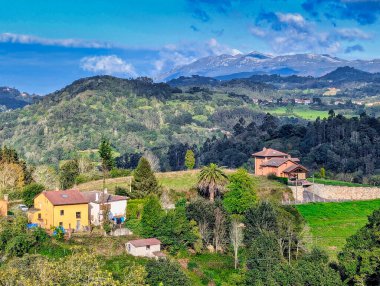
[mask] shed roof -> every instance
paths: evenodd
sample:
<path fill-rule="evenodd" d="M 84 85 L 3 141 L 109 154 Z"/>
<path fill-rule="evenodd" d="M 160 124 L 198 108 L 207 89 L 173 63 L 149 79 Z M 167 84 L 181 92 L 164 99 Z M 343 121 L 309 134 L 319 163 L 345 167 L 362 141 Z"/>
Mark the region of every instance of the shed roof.
<path fill-rule="evenodd" d="M 88 200 L 83 196 L 79 190 L 60 190 L 56 191 L 45 191 L 41 193 L 54 205 L 66 205 L 83 204 L 87 204 Z"/>
<path fill-rule="evenodd" d="M 253 154 L 253 156 L 258 157 L 277 157 L 290 156 L 286 153 L 284 153 L 280 151 L 273 149 L 264 147 L 262 151 L 257 152 Z"/>
<path fill-rule="evenodd" d="M 155 238 L 150 238 L 146 239 L 140 239 L 128 241 L 134 246 L 137 247 L 141 247 L 153 245 L 160 245 L 161 243 L 161 241 Z"/>

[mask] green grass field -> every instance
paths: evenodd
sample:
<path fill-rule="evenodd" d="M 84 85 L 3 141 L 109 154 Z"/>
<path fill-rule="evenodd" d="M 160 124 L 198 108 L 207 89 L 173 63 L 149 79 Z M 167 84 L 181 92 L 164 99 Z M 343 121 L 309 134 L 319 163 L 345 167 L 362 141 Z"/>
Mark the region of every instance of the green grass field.
<path fill-rule="evenodd" d="M 321 203 L 298 205 L 297 208 L 306 221 L 310 228 L 305 235 L 305 240 L 309 247 L 316 246 L 323 248 L 329 253 L 331 259 L 335 259 L 337 254 L 343 247 L 347 238 L 355 233 L 359 229 L 365 225 L 367 221 L 367 216 L 380 207 L 380 200 L 374 200 L 370 201 L 362 201 L 335 203 Z"/>
<path fill-rule="evenodd" d="M 314 182 L 318 184 L 323 184 L 328 185 L 339 186 L 358 187 L 369 187 L 370 185 L 354 183 L 342 181 L 335 180 L 325 179 L 314 178 Z M 313 178 L 308 178 L 308 181 L 313 182 Z"/>
<path fill-rule="evenodd" d="M 308 120 L 314 120 L 318 118 L 316 117 L 320 117 L 322 119 L 326 117 L 327 119 L 328 115 L 328 112 L 326 111 L 314 110 L 307 107 L 302 106 L 298 106 L 293 109 L 293 114 L 287 114 L 286 109 L 286 107 L 278 107 L 274 109 L 267 110 L 267 113 L 268 112 L 274 115 L 283 116 L 287 116 L 294 117 L 294 116 Z"/>

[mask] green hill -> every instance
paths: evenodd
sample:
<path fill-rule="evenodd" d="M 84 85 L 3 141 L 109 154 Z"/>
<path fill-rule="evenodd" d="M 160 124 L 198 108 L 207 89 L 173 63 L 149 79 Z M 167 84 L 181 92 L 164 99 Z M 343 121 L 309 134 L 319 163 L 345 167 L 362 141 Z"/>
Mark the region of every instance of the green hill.
<path fill-rule="evenodd" d="M 161 160 L 166 160 L 166 153 L 170 145 L 179 142 L 190 145 L 203 143 L 205 139 L 214 136 L 220 136 L 232 129 L 241 116 L 252 120 L 258 113 L 253 104 L 248 104 L 244 98 L 224 93 L 212 92 L 202 89 L 188 93 L 184 93 L 179 89 L 163 83 L 153 83 L 150 79 L 144 78 L 133 80 L 122 79 L 109 76 L 97 76 L 76 81 L 64 88 L 46 96 L 36 103 L 21 109 L 0 114 L 0 142 L 12 146 L 29 162 L 38 164 L 45 163 L 57 164 L 61 160 L 72 158 L 81 150 L 89 150 L 97 148 L 102 136 L 107 136 L 119 153 L 153 150 Z M 95 156 L 96 152 L 89 152 L 91 156 Z M 161 166 L 165 166 L 165 162 L 161 161 Z"/>

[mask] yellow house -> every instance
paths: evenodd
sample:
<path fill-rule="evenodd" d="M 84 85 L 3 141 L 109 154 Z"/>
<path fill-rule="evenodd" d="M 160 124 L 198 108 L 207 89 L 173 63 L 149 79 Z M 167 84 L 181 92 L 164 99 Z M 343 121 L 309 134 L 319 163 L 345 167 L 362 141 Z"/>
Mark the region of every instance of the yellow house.
<path fill-rule="evenodd" d="M 45 191 L 36 196 L 34 200 L 34 208 L 29 211 L 28 216 L 31 223 L 37 224 L 42 228 L 49 229 L 53 227 L 61 226 L 65 229 L 71 229 L 77 231 L 83 231 L 87 229 L 89 225 L 89 211 L 88 200 L 77 190 L 61 190 L 57 191 Z"/>

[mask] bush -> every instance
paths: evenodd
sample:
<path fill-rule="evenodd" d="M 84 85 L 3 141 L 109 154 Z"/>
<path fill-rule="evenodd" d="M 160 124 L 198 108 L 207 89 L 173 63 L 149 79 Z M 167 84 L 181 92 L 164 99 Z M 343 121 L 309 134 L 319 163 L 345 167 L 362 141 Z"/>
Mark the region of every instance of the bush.
<path fill-rule="evenodd" d="M 123 169 L 115 168 L 113 169 L 109 172 L 109 176 L 112 178 L 124 177 L 132 175 L 131 174 L 131 170 L 127 169 Z"/>
<path fill-rule="evenodd" d="M 115 195 L 126 196 L 128 195 L 128 190 L 126 188 L 118 186 L 116 186 L 115 189 Z"/>
<path fill-rule="evenodd" d="M 146 278 L 147 284 L 152 285 L 160 285 L 181 286 L 186 286 L 190 285 L 190 282 L 186 275 L 183 273 L 178 263 L 173 262 L 168 259 L 157 260 L 150 260 L 146 265 L 146 270 L 148 274 Z"/>
<path fill-rule="evenodd" d="M 34 203 L 34 198 L 44 190 L 45 188 L 43 185 L 35 183 L 31 183 L 33 184 L 26 185 L 23 189 L 22 194 L 22 198 L 24 202 L 28 207 L 32 207 Z"/>
<path fill-rule="evenodd" d="M 279 177 L 274 174 L 270 174 L 266 177 L 270 180 L 278 181 L 279 182 L 285 185 L 289 184 L 288 183 L 288 178 L 280 177 Z"/>

